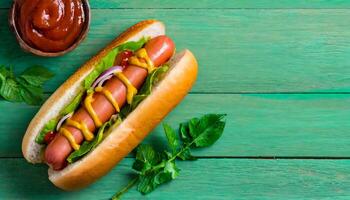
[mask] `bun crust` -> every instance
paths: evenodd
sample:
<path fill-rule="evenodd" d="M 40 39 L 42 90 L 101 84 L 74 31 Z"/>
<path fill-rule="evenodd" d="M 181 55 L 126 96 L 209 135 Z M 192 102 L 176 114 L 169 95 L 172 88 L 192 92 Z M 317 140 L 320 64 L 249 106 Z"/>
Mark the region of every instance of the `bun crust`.
<path fill-rule="evenodd" d="M 197 62 L 193 54 L 189 50 L 186 50 L 174 56 L 169 62 L 170 68 L 165 76 L 154 88 L 151 94 L 143 101 L 129 115 L 118 127 L 114 128 L 108 136 L 95 149 L 78 161 L 59 171 L 55 171 L 50 168 L 48 171 L 51 182 L 61 189 L 68 190 L 74 190 L 82 188 L 94 182 L 107 173 L 136 147 L 162 120 L 186 95 L 192 87 L 196 79 L 198 70 L 197 66 Z M 22 145 L 23 156 L 30 162 L 35 163 L 42 162 L 39 150 L 34 145 L 39 145 L 34 141 L 36 136 L 47 121 L 56 116 L 63 107 L 74 98 L 77 93 L 82 89 L 81 83 L 87 75 L 91 72 L 98 61 L 112 49 L 126 41 L 133 40 L 137 40 L 144 36 L 149 36 L 154 37 L 160 35 L 165 34 L 164 27 L 161 22 L 153 20 L 148 20 L 139 23 L 130 28 L 89 61 L 68 79 L 45 103 L 31 122 L 24 137 Z"/>

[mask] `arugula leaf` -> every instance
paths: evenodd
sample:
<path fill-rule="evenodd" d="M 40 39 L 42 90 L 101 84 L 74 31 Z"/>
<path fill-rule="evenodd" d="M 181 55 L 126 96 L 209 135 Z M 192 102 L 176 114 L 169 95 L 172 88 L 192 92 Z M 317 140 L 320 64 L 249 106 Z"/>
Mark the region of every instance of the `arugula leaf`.
<path fill-rule="evenodd" d="M 170 125 L 166 123 L 163 123 L 163 128 L 168 141 L 168 144 L 171 149 L 173 154 L 176 153 L 177 149 L 178 149 L 180 144 L 179 143 L 179 139 L 178 139 L 174 129 L 172 129 Z"/>
<path fill-rule="evenodd" d="M 122 51 L 127 50 L 135 51 L 141 48 L 149 39 L 150 38 L 143 38 L 138 41 L 134 42 L 136 41 L 127 42 L 119 46 L 112 50 L 103 58 L 101 60 L 97 65 L 95 68 L 84 80 L 83 87 L 87 90 L 89 89 L 96 78 L 103 72 L 107 69 L 113 66 L 115 58 L 118 53 Z"/>
<path fill-rule="evenodd" d="M 223 132 L 225 121 L 222 119 L 227 115 L 221 114 L 208 114 L 198 118 L 193 118 L 185 123 L 180 123 L 179 130 L 180 140 L 176 135 L 175 130 L 171 128 L 168 124 L 164 123 L 163 128 L 168 141 L 168 145 L 172 152 L 171 154 L 165 150 L 162 152 L 157 152 L 151 145 L 141 144 L 137 149 L 136 157 L 132 167 L 137 172 L 138 176 L 129 182 L 129 184 L 113 196 L 112 199 L 120 199 L 121 195 L 128 191 L 132 187 L 136 185 L 139 192 L 143 194 L 147 194 L 153 191 L 160 185 L 176 178 L 179 174 L 180 170 L 175 163 L 176 159 L 187 160 L 195 160 L 196 158 L 191 155 L 190 149 L 193 148 L 206 147 L 211 145 L 216 142 Z"/>
<path fill-rule="evenodd" d="M 16 77 L 15 76 L 11 68 L 9 69 L 4 66 L 0 66 L 0 95 L 6 100 L 13 102 L 25 102 L 30 105 L 37 105 L 41 103 L 43 99 L 43 84 L 53 76 L 51 72 L 42 66 L 34 65 L 34 66 L 27 68 L 20 76 Z"/>
<path fill-rule="evenodd" d="M 98 132 L 93 140 L 89 142 L 88 141 L 84 141 L 82 145 L 80 146 L 79 150 L 77 150 L 73 152 L 69 155 L 67 159 L 68 163 L 72 163 L 76 161 L 88 153 L 92 150 L 99 144 L 101 143 L 105 135 L 105 134 L 110 127 L 116 124 L 119 125 L 121 122 L 120 118 L 118 118 L 112 117 L 109 121 L 105 123 L 99 128 Z"/>
<path fill-rule="evenodd" d="M 151 93 L 154 86 L 155 85 L 156 85 L 165 73 L 169 70 L 169 66 L 167 65 L 163 65 L 154 70 L 151 74 L 149 74 L 145 82 L 139 92 L 133 98 L 133 100 L 131 104 L 130 105 L 128 104 L 125 106 L 123 108 L 120 113 L 123 119 L 131 113 L 139 104 L 140 103 Z"/>
<path fill-rule="evenodd" d="M 47 123 L 46 123 L 44 127 L 41 131 L 36 137 L 35 141 L 40 144 L 44 144 L 44 138 L 46 134 L 47 133 L 51 131 L 55 130 L 56 126 L 57 126 L 58 120 L 56 119 L 52 119 Z"/>

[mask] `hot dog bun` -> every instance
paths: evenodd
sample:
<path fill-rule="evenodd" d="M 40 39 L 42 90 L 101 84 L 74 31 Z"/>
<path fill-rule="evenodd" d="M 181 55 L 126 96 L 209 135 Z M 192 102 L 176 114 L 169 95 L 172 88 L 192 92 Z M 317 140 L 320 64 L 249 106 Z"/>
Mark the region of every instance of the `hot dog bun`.
<path fill-rule="evenodd" d="M 49 179 L 58 187 L 65 190 L 75 190 L 86 186 L 92 183 L 102 176 L 109 172 L 112 168 L 137 146 L 185 96 L 191 88 L 195 81 L 197 74 L 197 62 L 191 51 L 186 50 L 174 56 L 170 61 L 170 69 L 166 75 L 154 88 L 151 94 L 116 128 L 91 152 L 80 160 L 74 163 L 69 165 L 61 171 L 55 171 L 49 168 Z M 65 82 L 45 103 L 33 119 L 28 128 L 23 140 L 22 147 L 23 155 L 29 162 L 36 163 L 43 162 L 40 154 L 42 146 L 35 142 L 35 137 L 49 120 L 57 116 L 62 108 L 74 98 L 76 94 L 83 89 L 81 84 L 85 77 L 91 72 L 98 61 L 112 49 L 127 41 L 136 41 L 145 36 L 154 37 L 165 34 L 165 30 L 164 26 L 161 22 L 153 20 L 148 20 L 139 23 L 130 28 L 89 61 L 84 65 Z"/>

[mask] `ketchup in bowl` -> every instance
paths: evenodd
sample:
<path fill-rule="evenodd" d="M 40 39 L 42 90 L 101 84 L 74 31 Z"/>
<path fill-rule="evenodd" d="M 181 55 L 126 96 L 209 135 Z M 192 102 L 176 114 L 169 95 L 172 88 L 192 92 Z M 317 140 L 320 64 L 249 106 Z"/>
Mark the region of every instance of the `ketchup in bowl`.
<path fill-rule="evenodd" d="M 18 30 L 22 39 L 30 46 L 45 52 L 57 52 L 65 50 L 72 46 L 81 34 L 84 26 L 86 22 L 83 4 L 82 0 L 18 0 L 17 16 L 17 22 L 16 22 Z"/>

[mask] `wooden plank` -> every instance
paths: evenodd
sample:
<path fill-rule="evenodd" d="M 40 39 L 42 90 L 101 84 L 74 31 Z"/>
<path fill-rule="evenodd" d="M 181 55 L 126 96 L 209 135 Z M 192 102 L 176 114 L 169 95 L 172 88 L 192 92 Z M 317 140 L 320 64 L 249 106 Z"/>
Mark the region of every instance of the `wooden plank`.
<path fill-rule="evenodd" d="M 152 8 L 178 8 L 187 8 L 204 9 L 208 8 L 212 9 L 247 8 L 264 8 L 262 9 L 271 8 L 350 8 L 350 3 L 346 0 L 314 0 L 310 1 L 306 0 L 239 0 L 231 1 L 219 0 L 213 1 L 209 0 L 193 1 L 183 1 L 165 0 L 161 1 L 161 3 L 157 0 L 152 0 L 144 1 L 140 0 L 136 1 L 122 0 L 101 0 L 97 1 L 90 1 L 91 8 L 112 8 L 119 9 L 132 8 L 130 9 L 139 8 L 147 9 Z M 2 0 L 0 3 L 0 8 L 8 8 L 13 0 Z"/>
<path fill-rule="evenodd" d="M 211 148 L 196 151 L 194 155 L 203 156 L 285 156 L 295 157 L 299 156 L 342 157 L 349 157 L 350 145 L 350 137 L 348 131 L 350 127 L 349 119 L 350 99 L 350 94 L 316 95 L 312 94 L 294 95 L 290 94 L 286 95 L 269 94 L 263 95 L 243 95 L 221 94 L 215 95 L 191 94 L 164 120 L 174 126 L 192 117 L 199 116 L 206 113 L 227 113 L 227 125 L 223 137 Z M 27 124 L 39 107 L 16 104 L 0 101 L 0 110 L 9 111 L 0 113 L 0 142 L 0 157 L 21 157 L 20 143 Z M 158 126 L 145 142 L 154 143 L 161 148 L 161 144 L 166 144 L 162 128 Z"/>
<path fill-rule="evenodd" d="M 201 159 L 194 162 L 178 162 L 181 171 L 177 180 L 162 186 L 152 193 L 146 196 L 140 195 L 134 188 L 123 197 L 124 200 L 129 199 L 188 199 L 189 196 L 193 199 L 304 199 L 350 199 L 350 188 L 349 160 L 271 160 L 237 159 Z M 56 188 L 48 181 L 45 166 L 33 166 L 25 163 L 23 159 L 0 159 L 0 195 L 2 199 L 25 199 L 29 198 L 38 200 L 45 199 L 107 199 L 130 180 L 131 174 L 131 159 L 125 159 L 107 176 L 88 188 L 77 192 L 64 192 Z"/>
<path fill-rule="evenodd" d="M 350 16 L 350 10 L 253 10 L 249 9 L 231 10 L 185 10 L 142 9 L 126 10 L 99 9 L 93 11 L 93 19 L 88 39 L 73 52 L 65 56 L 57 58 L 42 58 L 23 53 L 6 27 L 6 14 L 0 10 L 0 33 L 2 37 L 0 41 L 0 62 L 6 64 L 15 64 L 15 71 L 21 71 L 25 67 L 31 64 L 42 64 L 53 70 L 57 75 L 47 86 L 47 91 L 52 91 L 56 88 L 78 67 L 123 30 L 132 24 L 140 20 L 150 18 L 157 18 L 164 21 L 168 26 L 168 34 L 174 38 L 178 49 L 189 48 L 194 52 L 198 59 L 200 66 L 198 81 L 192 92 L 228 93 L 255 92 L 333 92 L 350 92 L 350 72 L 348 55 L 350 55 L 350 31 L 347 20 Z"/>

